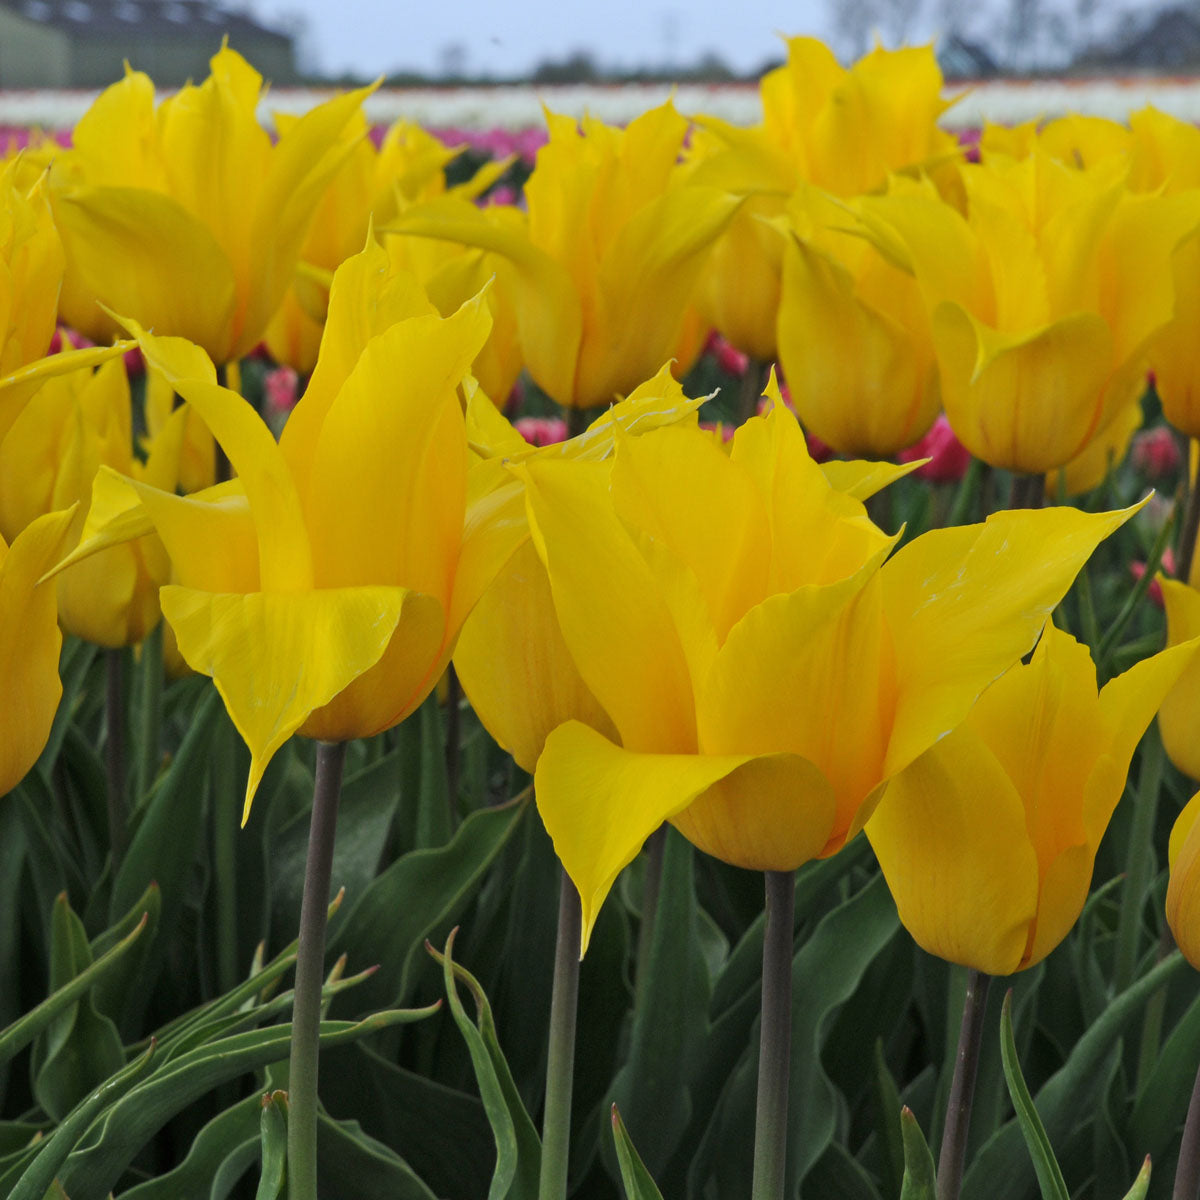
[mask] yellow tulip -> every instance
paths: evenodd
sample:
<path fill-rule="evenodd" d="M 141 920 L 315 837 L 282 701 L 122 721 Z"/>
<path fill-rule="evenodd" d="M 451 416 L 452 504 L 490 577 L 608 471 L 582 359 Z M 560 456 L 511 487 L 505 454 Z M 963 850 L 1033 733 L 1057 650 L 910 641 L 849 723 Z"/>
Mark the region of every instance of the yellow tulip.
<path fill-rule="evenodd" d="M 1037 964 L 1063 940 L 1079 916 L 1089 890 L 1097 849 L 1123 791 L 1133 751 L 1169 688 L 1194 659 L 1200 640 L 1153 655 L 1096 691 L 1095 669 L 1087 648 L 1049 623 L 1028 665 L 1017 663 L 983 694 L 964 722 L 896 777 L 865 828 L 907 929 L 925 950 L 944 959 L 994 975 L 1007 975 Z"/>
<path fill-rule="evenodd" d="M 918 441 L 930 428 L 942 407 L 930 323 L 916 280 L 885 258 L 876 246 L 846 231 L 847 210 L 813 189 L 801 189 L 789 206 L 792 234 L 784 258 L 782 294 L 778 311 L 779 358 L 795 410 L 806 428 L 841 453 L 887 458 Z"/>
<path fill-rule="evenodd" d="M 1099 486 L 1111 471 L 1123 462 L 1134 434 L 1141 428 L 1143 420 L 1141 394 L 1144 389 L 1144 382 L 1138 378 L 1135 382 L 1133 397 L 1099 435 L 1088 442 L 1082 452 L 1057 471 L 1046 475 L 1045 494 L 1053 499 L 1061 493 L 1069 496 L 1079 496 Z"/>
<path fill-rule="evenodd" d="M 1022 162 L 998 157 L 988 165 L 963 167 L 969 210 L 965 218 L 930 192 L 864 198 L 858 210 L 867 233 L 882 250 L 914 273 L 930 311 L 945 411 L 958 437 L 979 459 L 1010 470 L 1040 473 L 1066 464 L 1107 428 L 1143 380 L 1150 342 L 1172 318 L 1176 300 L 1169 267 L 1176 247 L 1200 227 L 1200 195 L 1130 194 L 1116 159 L 1088 171 L 1073 169 L 1037 149 Z"/>
<path fill-rule="evenodd" d="M 1168 845 L 1169 877 L 1165 908 L 1168 925 L 1180 950 L 1192 965 L 1200 970 L 1200 869 L 1200 822 L 1200 791 L 1181 810 L 1172 829 Z"/>
<path fill-rule="evenodd" d="M 776 316 L 779 309 L 785 243 L 766 222 L 783 215 L 787 199 L 805 182 L 844 198 L 881 188 L 890 174 L 908 166 L 952 163 L 960 153 L 954 137 L 935 126 L 948 104 L 941 99 L 942 77 L 931 46 L 890 51 L 877 48 L 846 70 L 838 64 L 829 48 L 815 38 L 789 38 L 787 64 L 765 75 L 760 86 L 764 115 L 763 123 L 748 130 L 702 116 L 688 152 L 694 181 L 749 197 L 718 241 L 703 279 L 698 303 L 711 324 L 738 348 L 765 362 L 776 358 Z"/>
<path fill-rule="evenodd" d="M 29 192 L 17 185 L 17 165 L 9 162 L 0 173 L 0 376 L 8 375 L 44 355 L 54 334 L 64 259 L 61 245 L 40 178 Z"/>
<path fill-rule="evenodd" d="M 934 531 L 915 540 L 883 564 L 894 542 L 871 523 L 860 501 L 835 489 L 809 457 L 795 416 L 777 403 L 766 418 L 754 418 L 738 431 L 728 456 L 704 432 L 673 426 L 633 438 L 618 436 L 613 466 L 533 460 L 521 465 L 535 547 L 546 565 L 559 626 L 582 679 L 615 726 L 620 744 L 573 720 L 548 736 L 534 778 L 542 818 L 581 897 L 585 938 L 614 879 L 660 822 L 668 819 L 701 849 L 734 864 L 762 870 L 791 870 L 813 857 L 834 853 L 862 828 L 890 779 L 964 719 L 981 690 L 1030 648 L 1048 614 L 1096 543 L 1130 514 L 1088 515 L 1065 509 L 995 514 L 985 525 Z"/>
<path fill-rule="evenodd" d="M 549 732 L 567 720 L 576 719 L 614 739 L 613 724 L 578 672 L 558 626 L 547 572 L 530 540 L 521 484 L 510 475 L 496 475 L 490 502 L 507 504 L 525 539 L 484 593 L 462 628 L 453 659 L 466 696 L 484 727 L 524 770 L 532 773 Z M 693 425 L 702 399 L 688 400 L 666 366 L 657 375 L 607 411 L 582 434 L 566 442 L 533 449 L 486 400 L 470 404 L 467 414 L 468 440 L 495 466 L 533 460 L 561 460 L 579 463 L 611 462 L 615 434 L 636 435 L 682 419 Z"/>
<path fill-rule="evenodd" d="M 278 445 L 262 419 L 234 393 L 217 385 L 212 363 L 200 349 L 179 339 L 154 337 L 129 321 L 151 369 L 160 371 L 205 420 L 237 471 L 237 479 L 191 497 L 179 497 L 101 470 L 93 504 L 106 512 L 77 555 L 155 528 L 168 550 L 177 581 L 161 591 L 162 610 L 190 667 L 212 677 L 251 753 L 246 812 L 270 757 L 294 731 L 329 742 L 370 735 L 403 720 L 433 688 L 449 660 L 459 628 L 482 590 L 520 540 L 468 508 L 468 453 L 458 389 L 488 332 L 487 308 L 478 298 L 448 319 L 440 318 L 412 278 L 391 272 L 384 250 L 374 243 L 342 266 L 334 278 L 319 364 Z"/>
<path fill-rule="evenodd" d="M 606 404 L 652 375 L 680 341 L 687 307 L 713 240 L 733 215 L 739 201 L 719 189 L 686 184 L 677 160 L 688 124 L 669 103 L 640 116 L 622 131 L 585 116 L 581 126 L 571 118 L 547 112 L 549 138 L 524 189 L 529 218 L 517 228 L 486 211 L 435 202 L 403 212 L 391 231 L 455 241 L 493 251 L 509 259 L 515 270 L 517 320 L 526 366 L 537 384 L 563 407 L 586 408 Z"/>
<path fill-rule="evenodd" d="M 61 638 L 56 615 L 54 583 L 39 582 L 61 553 L 70 533 L 72 511 L 39 516 L 9 545 L 0 537 L 0 659 L 4 664 L 2 714 L 3 735 L 0 739 L 0 796 L 11 790 L 33 765 L 45 745 L 61 694 L 58 666 Z"/>
<path fill-rule="evenodd" d="M 76 371 L 49 379 L 27 403 L 0 444 L 0 533 L 11 539 L 40 515 L 78 503 L 71 526 L 71 542 L 77 541 L 83 529 L 94 478 L 101 465 L 171 492 L 177 485 L 188 411 L 179 408 L 147 447 L 148 457 L 144 463 L 133 456 L 130 391 L 123 361 L 115 356 L 95 370 Z M 139 643 L 159 621 L 158 589 L 168 579 L 169 563 L 159 538 L 151 534 L 123 545 L 112 547 L 62 573 L 57 579 L 58 617 L 65 631 L 103 646 L 117 647 Z"/>
<path fill-rule="evenodd" d="M 1200 664 L 1192 664 L 1164 700 L 1159 718 L 1165 750 L 1175 766 L 1195 780 L 1200 780 Z M 1191 583 L 1165 578 L 1161 579 L 1162 592 L 1167 621 L 1167 646 L 1176 646 L 1200 635 L 1200 563 L 1194 562 Z"/>
<path fill-rule="evenodd" d="M 325 186 L 300 255 L 300 270 L 265 332 L 265 342 L 273 357 L 307 375 L 315 366 L 328 300 L 328 277 L 346 259 L 361 250 L 372 222 L 377 227 L 393 219 L 401 208 L 446 193 L 445 168 L 462 150 L 450 148 L 415 124 L 399 120 L 388 130 L 378 150 L 371 139 L 365 115 L 358 110 L 347 123 L 338 140 L 344 152 L 338 168 Z M 450 190 L 452 194 L 470 198 L 485 190 L 508 165 L 507 161 L 486 164 L 471 180 Z M 281 132 L 287 133 L 300 118 L 280 114 L 275 120 Z M 442 309 L 444 316 L 480 289 L 482 281 L 448 310 Z"/>
<path fill-rule="evenodd" d="M 153 84 L 146 75 L 128 70 L 123 80 L 104 91 L 74 128 L 73 147 L 56 158 L 51 174 L 52 205 L 65 248 L 67 264 L 61 310 L 65 322 L 98 341 L 107 340 L 114 326 L 96 302 L 135 318 L 163 334 L 184 336 L 200 345 L 219 364 L 240 358 L 258 342 L 289 285 L 318 200 L 339 159 L 338 138 L 366 95 L 364 90 L 343 94 L 313 109 L 274 142 L 257 120 L 263 78 L 234 51 L 224 46 L 211 60 L 212 75 L 200 85 L 187 85 L 155 108 Z"/>

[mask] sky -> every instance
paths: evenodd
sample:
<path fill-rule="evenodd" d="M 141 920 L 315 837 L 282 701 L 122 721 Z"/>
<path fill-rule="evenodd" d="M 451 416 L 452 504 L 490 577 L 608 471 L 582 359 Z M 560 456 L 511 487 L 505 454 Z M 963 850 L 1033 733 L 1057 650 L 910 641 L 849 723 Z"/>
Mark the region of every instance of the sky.
<path fill-rule="evenodd" d="M 298 16 L 307 26 L 300 48 L 326 73 L 354 68 L 366 75 L 406 68 L 435 73 L 444 65 L 448 47 L 460 46 L 465 70 L 513 76 L 549 58 L 563 58 L 575 49 L 586 48 L 604 66 L 681 65 L 697 61 L 706 51 L 714 51 L 733 68 L 748 71 L 781 54 L 775 32 L 825 33 L 827 6 L 824 0 L 743 0 L 737 5 L 726 0 L 604 0 L 600 3 L 577 0 L 255 0 L 249 6 L 257 18 L 274 21 Z"/>

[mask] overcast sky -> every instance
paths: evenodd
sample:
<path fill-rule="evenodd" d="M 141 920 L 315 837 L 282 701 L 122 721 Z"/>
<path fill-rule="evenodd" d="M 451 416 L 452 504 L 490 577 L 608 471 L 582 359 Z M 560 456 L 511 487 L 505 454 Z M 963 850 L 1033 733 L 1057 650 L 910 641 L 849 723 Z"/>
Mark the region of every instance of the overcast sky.
<path fill-rule="evenodd" d="M 433 73 L 444 65 L 448 47 L 460 46 L 465 70 L 503 75 L 523 72 L 547 58 L 562 58 L 575 49 L 586 49 L 604 66 L 692 63 L 711 50 L 736 69 L 749 70 L 780 54 L 774 32 L 827 33 L 826 0 L 743 0 L 737 5 L 726 0 L 505 0 L 252 0 L 249 6 L 262 20 L 301 17 L 308 28 L 301 47 L 324 72 L 355 68 L 367 74 L 407 68 Z"/>

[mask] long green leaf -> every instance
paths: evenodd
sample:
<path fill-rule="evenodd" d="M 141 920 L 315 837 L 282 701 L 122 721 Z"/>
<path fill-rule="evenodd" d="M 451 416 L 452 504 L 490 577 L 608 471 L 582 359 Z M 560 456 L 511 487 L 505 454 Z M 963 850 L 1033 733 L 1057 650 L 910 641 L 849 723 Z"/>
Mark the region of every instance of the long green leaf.
<path fill-rule="evenodd" d="M 1095 1080 L 1128 1023 L 1136 1016 L 1147 999 L 1186 964 L 1181 955 L 1175 952 L 1118 995 L 1076 1043 L 1066 1062 L 1039 1091 L 1036 1100 L 1041 1122 L 1052 1144 L 1065 1144 L 1072 1132 L 1091 1115 Z M 1019 1125 L 1013 1119 L 986 1142 L 969 1167 L 963 1185 L 963 1200 L 1017 1200 L 1026 1196 L 1036 1178 L 1028 1155 L 1021 1150 L 1023 1136 Z"/>
<path fill-rule="evenodd" d="M 1122 1200 L 1145 1200 L 1149 1187 L 1151 1172 L 1151 1158 L 1148 1154 L 1144 1160 L 1141 1168 L 1133 1184 Z"/>
<path fill-rule="evenodd" d="M 904 1169 L 900 1200 L 936 1200 L 936 1184 L 934 1160 L 915 1116 L 906 1105 L 901 1109 L 900 1120 L 904 1154 Z"/>
<path fill-rule="evenodd" d="M 466 1042 L 483 1102 L 496 1144 L 497 1160 L 487 1200 L 534 1200 L 538 1196 L 541 1148 L 537 1131 L 526 1111 L 496 1038 L 490 1006 L 478 982 L 452 958 L 455 931 L 451 931 L 443 955 L 429 947 L 430 952 L 443 968 L 445 986 L 453 1017 Z M 475 999 L 478 1025 L 467 1014 L 457 992 L 458 981 L 465 985 Z"/>
<path fill-rule="evenodd" d="M 0 1062 L 8 1061 L 101 979 L 114 969 L 144 931 L 147 922 L 144 917 L 133 930 L 123 938 L 110 950 L 63 986 L 55 991 L 35 1008 L 0 1033 Z"/>
<path fill-rule="evenodd" d="M 618 1106 L 614 1103 L 611 1109 L 611 1121 L 618 1163 L 627 1200 L 663 1200 L 660 1192 L 633 1145 L 619 1112 Z"/>
<path fill-rule="evenodd" d="M 330 952 L 347 953 L 354 963 L 381 963 L 379 972 L 358 991 L 359 1001 L 368 1007 L 400 1003 L 411 994 L 423 941 L 461 909 L 489 866 L 526 815 L 529 797 L 527 793 L 505 805 L 478 811 L 465 820 L 447 846 L 407 853 L 376 878 L 352 910 L 330 929 Z"/>
<path fill-rule="evenodd" d="M 1003 1068 L 1016 1115 L 1036 1172 L 1043 1200 L 1070 1200 L 1070 1196 L 1051 1145 L 1021 1071 L 1014 1039 L 1011 1013 L 1012 995 L 1011 989 L 1005 996 L 1001 1016 L 1001 1044 Z"/>
<path fill-rule="evenodd" d="M 141 1149 L 165 1122 L 217 1085 L 286 1058 L 290 1048 L 290 1024 L 236 1035 L 201 1047 L 169 1063 L 115 1104 L 68 1159 L 61 1179 L 72 1200 L 104 1200 Z M 359 1022 L 330 1021 L 321 1023 L 321 1045 L 335 1045 L 365 1037 L 391 1025 L 422 1019 L 436 1011 L 436 1007 L 422 1010 L 380 1012 Z"/>
<path fill-rule="evenodd" d="M 8 1200 L 42 1200 L 74 1146 L 87 1128 L 103 1110 L 118 1099 L 149 1066 L 154 1053 L 154 1046 L 113 1076 L 77 1105 L 43 1144 L 36 1157 L 9 1194 Z"/>
<path fill-rule="evenodd" d="M 262 1097 L 261 1138 L 261 1164 L 260 1179 L 255 1200 L 277 1200 L 284 1195 L 287 1157 L 287 1128 L 288 1106 L 286 1092 L 277 1090 Z"/>

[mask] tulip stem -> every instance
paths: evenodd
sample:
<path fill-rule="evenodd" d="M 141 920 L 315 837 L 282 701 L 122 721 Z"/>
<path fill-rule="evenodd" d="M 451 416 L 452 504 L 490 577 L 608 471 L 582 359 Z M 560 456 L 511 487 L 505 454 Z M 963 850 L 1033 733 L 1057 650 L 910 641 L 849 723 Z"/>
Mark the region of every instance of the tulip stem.
<path fill-rule="evenodd" d="M 737 405 L 737 421 L 740 426 L 757 414 L 759 401 L 763 393 L 767 371 L 767 364 L 757 358 L 749 358 L 745 372 L 739 382 Z"/>
<path fill-rule="evenodd" d="M 663 867 L 667 827 L 665 822 L 648 838 L 645 847 L 647 855 L 645 869 L 640 927 L 638 937 L 635 984 L 636 991 L 641 994 L 648 972 Z"/>
<path fill-rule="evenodd" d="M 224 717 L 218 723 L 213 743 L 210 770 L 213 822 L 213 874 L 215 907 L 216 963 L 218 991 L 228 993 L 238 983 L 238 894 L 237 841 L 241 779 L 237 763 L 237 732 L 229 719 Z"/>
<path fill-rule="evenodd" d="M 752 1192 L 752 1200 L 781 1200 L 785 1192 L 791 1045 L 792 960 L 795 898 L 795 872 L 767 871 L 765 875 L 766 914 L 763 955 L 760 1047 Z"/>
<path fill-rule="evenodd" d="M 574 407 L 565 409 L 565 419 L 566 431 L 568 439 L 573 438 L 586 431 L 589 423 L 587 410 Z"/>
<path fill-rule="evenodd" d="M 539 1200 L 565 1200 L 567 1190 L 571 1112 L 581 937 L 581 911 L 578 893 L 566 872 L 561 871 L 557 938 L 551 1006 L 539 1190 Z"/>
<path fill-rule="evenodd" d="M 347 744 L 319 742 L 317 749 L 316 776 L 301 910 L 294 992 L 289 1078 L 288 1162 L 288 1193 L 290 1200 L 317 1200 L 317 1092 L 321 996 L 324 977 L 324 950 L 336 823 Z"/>
<path fill-rule="evenodd" d="M 963 1176 L 971 1112 L 979 1063 L 990 976 L 972 968 L 968 972 L 955 1066 L 950 1092 L 937 1172 L 937 1200 L 958 1200 Z"/>
<path fill-rule="evenodd" d="M 1183 1131 L 1173 1190 L 1173 1200 L 1196 1200 L 1200 1193 L 1200 1071 L 1198 1071 L 1190 1101 Z"/>
<path fill-rule="evenodd" d="M 1019 474 L 1013 476 L 1009 505 L 1010 509 L 1036 509 L 1042 507 L 1045 497 L 1045 476 L 1041 474 Z"/>
<path fill-rule="evenodd" d="M 1177 577 L 1185 582 L 1190 580 L 1191 569 L 1194 558 L 1197 537 L 1200 532 L 1200 459 L 1197 459 L 1197 471 L 1190 481 L 1183 525 L 1180 534 L 1179 554 L 1177 556 Z"/>
<path fill-rule="evenodd" d="M 125 853 L 125 763 L 123 649 L 109 649 L 105 652 L 106 668 L 106 706 L 105 711 L 106 733 L 105 763 L 106 767 L 108 828 L 114 873 Z"/>
<path fill-rule="evenodd" d="M 140 672 L 141 677 L 139 742 L 137 760 L 136 797 L 140 802 L 148 794 L 156 779 L 161 759 L 161 701 L 164 665 L 163 654 L 163 630 L 161 619 L 145 638 L 141 644 Z"/>
<path fill-rule="evenodd" d="M 450 832 L 453 833 L 457 826 L 461 751 L 460 742 L 460 703 L 462 695 L 462 686 L 452 663 L 446 667 L 446 682 L 447 686 L 445 739 L 447 800 Z"/>

